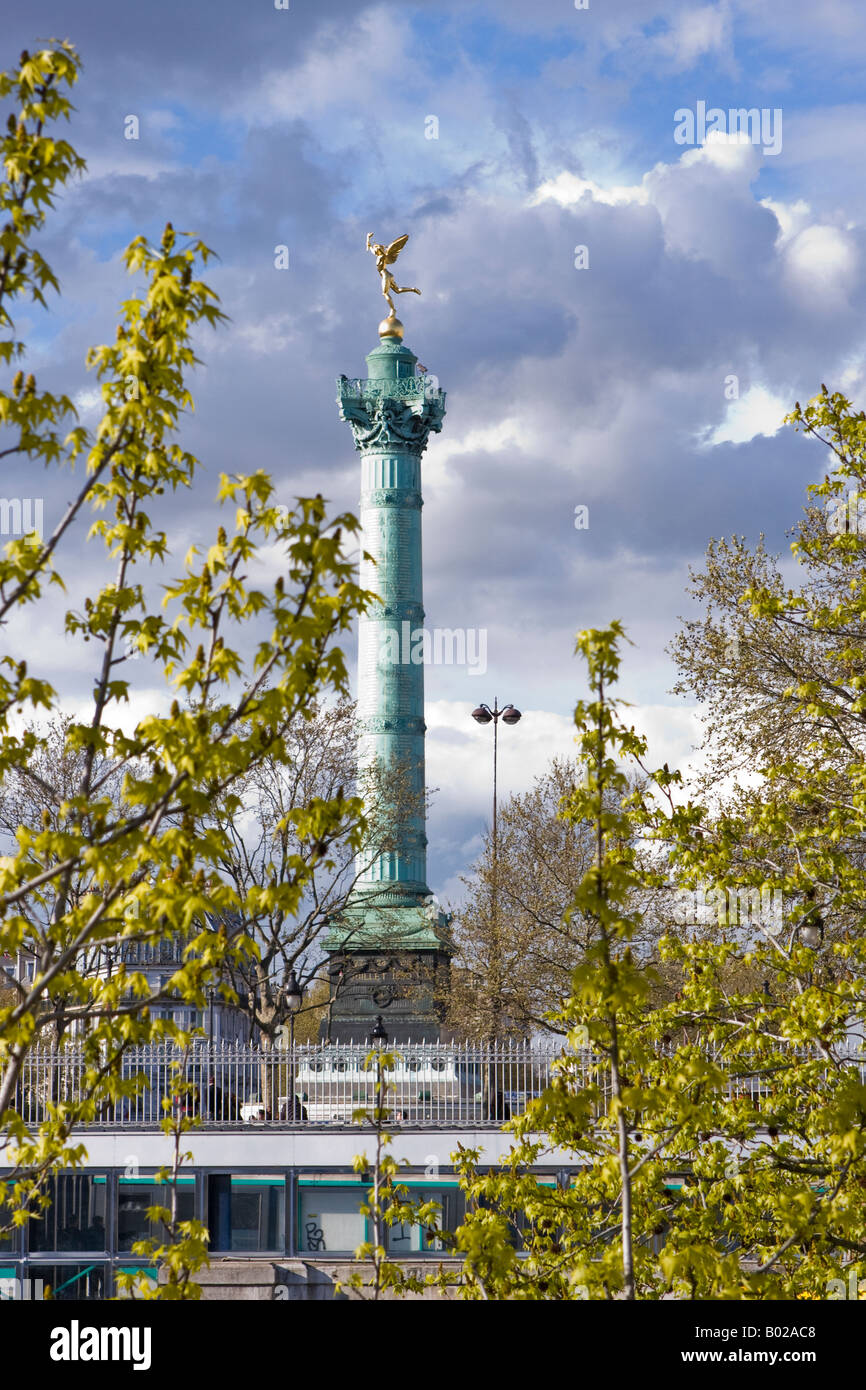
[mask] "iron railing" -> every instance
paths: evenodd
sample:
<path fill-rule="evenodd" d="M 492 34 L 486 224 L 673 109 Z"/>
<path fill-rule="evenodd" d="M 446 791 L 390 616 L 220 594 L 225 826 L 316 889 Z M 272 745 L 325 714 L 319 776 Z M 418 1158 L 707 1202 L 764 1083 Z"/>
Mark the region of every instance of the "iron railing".
<path fill-rule="evenodd" d="M 101 1105 L 99 1114 L 88 1122 L 101 1127 L 155 1127 L 166 1115 L 163 1098 L 171 1099 L 171 1108 L 200 1120 L 204 1125 L 227 1128 L 254 1125 L 297 1127 L 352 1124 L 355 1111 L 374 1108 L 377 1102 L 377 1069 L 367 1063 L 371 1049 L 365 1045 L 305 1045 L 271 1050 L 202 1041 L 186 1052 L 169 1043 L 128 1049 L 120 1065 L 120 1076 L 136 1084 L 131 1094 Z M 540 1095 L 551 1080 L 551 1065 L 560 1048 L 506 1043 L 482 1046 L 470 1044 L 406 1044 L 389 1048 L 396 1062 L 384 1072 L 384 1103 L 396 1127 L 496 1127 L 525 1108 L 527 1101 Z M 36 1124 L 46 1116 L 48 1103 L 78 1101 L 88 1093 L 88 1061 L 82 1048 L 74 1045 L 57 1050 L 37 1047 L 28 1051 L 19 1079 L 14 1107 L 28 1126 Z"/>
<path fill-rule="evenodd" d="M 236 1128 L 251 1126 L 298 1128 L 351 1125 L 357 1110 L 371 1110 L 377 1104 L 377 1070 L 367 1063 L 371 1050 L 365 1045 L 313 1044 L 273 1050 L 202 1040 L 185 1052 L 172 1044 L 154 1044 L 125 1051 L 119 1074 L 131 1083 L 129 1095 L 101 1104 L 98 1114 L 85 1123 L 98 1127 L 156 1128 L 166 1115 L 163 1099 L 169 1098 L 171 1110 L 189 1115 L 207 1127 Z M 384 1103 L 394 1128 L 496 1128 L 525 1109 L 527 1102 L 540 1096 L 552 1079 L 554 1060 L 562 1054 L 562 1044 L 555 1042 L 402 1044 L 390 1047 L 395 1063 L 385 1071 Z M 46 1117 L 49 1102 L 79 1102 L 88 1094 L 88 1060 L 82 1047 L 73 1045 L 57 1050 L 38 1046 L 28 1051 L 19 1077 L 14 1108 L 29 1127 Z M 747 1098 L 758 1108 L 772 1104 L 773 1072 L 757 1064 L 753 1072 L 742 1062 L 728 1084 L 729 1096 Z M 603 1111 L 611 1094 L 609 1069 L 588 1048 L 569 1053 L 571 1075 L 583 1086 L 598 1086 L 598 1112 Z M 866 1056 L 852 1052 L 847 1060 L 866 1085 Z M 817 1051 L 794 1048 L 798 1056 L 819 1058 Z"/>
<path fill-rule="evenodd" d="M 362 400 L 375 396 L 414 402 L 420 399 L 430 399 L 444 397 L 438 386 L 438 380 L 433 374 L 424 374 L 400 379 L 384 378 L 338 378 L 338 400 Z"/>

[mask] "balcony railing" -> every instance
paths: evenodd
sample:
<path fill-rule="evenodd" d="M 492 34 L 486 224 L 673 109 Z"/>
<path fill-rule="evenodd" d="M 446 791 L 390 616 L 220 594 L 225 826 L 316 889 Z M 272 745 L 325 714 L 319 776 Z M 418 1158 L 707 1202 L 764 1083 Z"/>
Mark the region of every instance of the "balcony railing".
<path fill-rule="evenodd" d="M 338 389 L 338 400 L 343 401 L 360 401 L 374 397 L 382 397 L 410 402 L 425 399 L 444 398 L 444 393 L 439 390 L 437 377 L 425 374 L 400 379 L 384 378 L 340 378 L 337 383 Z"/>
<path fill-rule="evenodd" d="M 338 1127 L 352 1125 L 355 1112 L 377 1105 L 376 1068 L 365 1065 L 371 1049 L 363 1045 L 304 1045 L 270 1051 L 230 1044 L 215 1045 L 203 1040 L 186 1053 L 168 1043 L 127 1050 L 122 1061 L 122 1077 L 137 1078 L 135 1093 L 104 1105 L 91 1125 L 100 1128 L 156 1128 L 166 1113 L 162 1100 L 172 1095 L 173 1064 L 182 1061 L 182 1091 L 172 1097 L 172 1107 L 209 1127 L 226 1129 L 259 1126 L 282 1128 Z M 394 1045 L 395 1064 L 385 1072 L 385 1103 L 391 1128 L 456 1129 L 496 1128 L 523 1111 L 529 1101 L 540 1096 L 552 1079 L 554 1059 L 562 1053 L 561 1042 L 543 1043 Z M 27 1055 L 18 1084 L 14 1109 L 30 1127 L 46 1117 L 48 1103 L 82 1099 L 87 1093 L 87 1065 L 83 1049 L 73 1046 L 56 1050 L 35 1047 Z M 743 1063 L 729 1085 L 729 1093 L 761 1109 L 772 1104 L 773 1072 L 757 1064 L 753 1073 Z M 587 1049 L 570 1054 L 579 1079 L 587 1086 L 598 1085 L 600 1113 L 611 1096 L 608 1066 Z M 866 1085 L 866 1058 L 852 1051 L 850 1061 Z M 816 1055 L 805 1049 L 796 1049 L 798 1056 Z"/>

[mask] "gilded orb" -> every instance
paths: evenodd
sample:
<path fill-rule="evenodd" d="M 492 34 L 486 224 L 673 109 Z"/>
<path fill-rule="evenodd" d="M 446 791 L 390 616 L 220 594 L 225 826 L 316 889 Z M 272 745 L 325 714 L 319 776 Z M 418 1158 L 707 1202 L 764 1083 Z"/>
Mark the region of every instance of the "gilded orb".
<path fill-rule="evenodd" d="M 381 321 L 378 327 L 378 333 L 381 339 L 389 337 L 402 341 L 404 333 L 404 327 L 401 321 L 392 313 Z"/>

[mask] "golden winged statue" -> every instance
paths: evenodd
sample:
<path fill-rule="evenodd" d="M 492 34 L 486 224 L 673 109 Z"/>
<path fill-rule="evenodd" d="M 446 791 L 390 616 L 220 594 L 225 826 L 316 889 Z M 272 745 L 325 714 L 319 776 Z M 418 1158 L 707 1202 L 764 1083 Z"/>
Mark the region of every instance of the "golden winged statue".
<path fill-rule="evenodd" d="M 389 306 L 391 315 L 395 317 L 395 308 L 391 295 L 411 292 L 421 295 L 421 290 L 413 287 L 400 287 L 387 267 L 395 263 L 399 254 L 409 240 L 409 234 L 403 234 L 386 247 L 372 241 L 372 233 L 367 233 L 367 248 L 375 257 L 377 270 L 381 276 L 382 292 Z"/>

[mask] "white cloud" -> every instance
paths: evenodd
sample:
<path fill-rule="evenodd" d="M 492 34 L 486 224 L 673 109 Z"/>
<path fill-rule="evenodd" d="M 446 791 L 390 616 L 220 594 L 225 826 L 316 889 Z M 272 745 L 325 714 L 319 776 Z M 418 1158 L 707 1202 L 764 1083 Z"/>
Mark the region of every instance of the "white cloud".
<path fill-rule="evenodd" d="M 103 722 L 107 727 L 120 729 L 126 736 L 131 736 L 142 719 L 152 716 L 167 716 L 171 703 L 176 696 L 176 691 L 166 685 L 154 686 L 131 687 L 127 701 L 112 704 L 107 711 Z M 76 719 L 90 723 L 93 715 L 93 702 L 86 700 L 64 702 L 63 711 Z M 133 683 L 135 669 L 144 663 L 140 661 L 127 663 L 122 670 L 123 677 Z"/>
<path fill-rule="evenodd" d="M 595 202 L 611 205 L 620 205 L 630 203 L 646 204 L 649 200 L 649 194 L 644 182 L 637 185 L 616 185 L 605 187 L 591 180 L 584 179 L 568 171 L 564 171 L 555 177 L 542 183 L 529 200 L 529 206 L 535 206 L 549 199 L 563 206 L 573 206 L 588 193 Z"/>
<path fill-rule="evenodd" d="M 452 467 L 453 460 L 467 454 L 482 453 L 495 454 L 507 449 L 516 449 L 533 453 L 537 440 L 533 436 L 528 418 L 511 415 L 494 424 L 467 430 L 462 436 L 445 435 L 437 437 L 424 461 L 424 483 L 430 493 L 460 486 L 461 482 L 459 470 Z"/>
<path fill-rule="evenodd" d="M 484 831 L 492 817 L 492 732 L 489 726 L 474 725 L 467 703 L 438 701 L 425 704 L 425 718 L 428 728 L 426 755 L 428 786 L 436 789 L 427 830 L 433 852 L 441 851 L 449 840 L 452 854 L 457 850 L 461 864 L 469 866 L 482 851 Z M 572 717 L 548 710 L 525 709 L 520 724 L 500 730 L 498 781 L 500 804 L 510 795 L 527 791 L 535 779 L 545 772 L 553 758 L 574 759 L 579 754 Z M 623 710 L 623 719 L 648 739 L 647 765 L 653 770 L 667 762 L 671 770 L 681 769 L 687 782 L 704 757 L 697 750 L 703 735 L 696 708 L 655 704 L 635 704 Z M 457 873 L 436 886 L 441 902 L 458 905 L 466 892 Z"/>
<path fill-rule="evenodd" d="M 709 262 L 716 271 L 732 279 L 741 274 L 744 260 L 759 267 L 771 253 L 774 236 L 772 220 L 754 197 L 751 186 L 759 174 L 764 156 L 760 147 L 731 135 L 718 132 L 708 139 L 705 145 L 686 150 L 675 164 L 658 163 L 645 177 L 652 205 L 657 209 L 664 229 L 665 247 L 669 252 Z"/>
<path fill-rule="evenodd" d="M 839 225 L 816 219 L 808 202 L 802 198 L 788 203 L 766 197 L 760 204 L 773 213 L 779 225 L 775 248 L 780 255 L 787 284 L 806 302 L 823 302 L 831 309 L 837 309 L 845 304 L 856 280 L 860 260 L 855 240 L 851 234 L 852 224 Z"/>
<path fill-rule="evenodd" d="M 731 174 L 736 179 L 744 170 L 754 177 L 762 160 L 761 146 L 748 138 L 747 132 L 741 130 L 723 131 L 714 129 L 709 131 L 703 144 L 685 151 L 680 162 L 687 167 L 694 165 L 708 165 Z"/>
<path fill-rule="evenodd" d="M 719 425 L 697 432 L 701 447 L 707 448 L 724 443 L 744 444 L 758 436 L 772 436 L 781 428 L 783 419 L 790 409 L 790 393 L 775 394 L 764 386 L 756 385 L 747 390 L 742 397 L 729 403 L 724 419 Z"/>
<path fill-rule="evenodd" d="M 426 703 L 428 784 L 439 788 L 439 796 L 488 815 L 492 800 L 492 728 L 475 724 L 466 702 L 440 701 Z M 520 724 L 499 731 L 499 784 L 501 797 L 528 790 L 535 779 L 543 774 L 554 757 L 574 759 L 578 754 L 575 725 L 571 716 L 540 709 L 523 709 Z M 647 738 L 649 765 L 653 768 L 667 762 L 671 768 L 691 766 L 694 748 L 703 738 L 696 708 L 655 704 L 632 704 L 623 710 L 623 720 Z"/>
<path fill-rule="evenodd" d="M 773 213 L 779 224 L 779 231 L 776 242 L 776 248 L 781 249 L 807 225 L 811 210 L 810 206 L 805 200 L 797 200 L 791 203 L 766 198 L 761 200 L 761 205 Z"/>
<path fill-rule="evenodd" d="M 114 177 L 127 179 L 134 177 L 154 181 L 178 169 L 180 161 L 173 153 L 166 151 L 162 157 L 155 156 L 149 147 L 142 148 L 139 142 L 132 140 L 126 141 L 121 138 L 117 143 L 117 148 L 97 150 L 87 154 L 87 169 L 82 178 L 81 186 Z"/>
<path fill-rule="evenodd" d="M 659 162 L 636 184 L 601 184 L 566 171 L 542 183 L 531 198 L 530 207 L 551 201 L 565 207 L 575 207 L 584 199 L 613 207 L 652 206 L 661 220 L 667 252 L 705 260 L 727 276 L 741 268 L 744 251 L 761 258 L 771 249 L 769 210 L 781 225 L 787 213 L 789 223 L 796 213 L 782 205 L 770 207 L 755 200 L 751 185 L 759 174 L 764 157 L 762 148 L 736 133 L 712 131 L 703 145 L 687 149 L 673 163 Z"/>
<path fill-rule="evenodd" d="M 675 17 L 666 32 L 658 36 L 654 42 L 658 52 L 672 60 L 676 70 L 691 67 L 700 58 L 707 54 L 726 50 L 729 45 L 727 6 L 707 5 L 703 7 L 684 10 Z"/>
<path fill-rule="evenodd" d="M 80 391 L 73 396 L 73 402 L 77 410 L 82 423 L 86 423 L 90 420 L 94 420 L 102 411 L 104 403 L 100 389 L 85 389 Z"/>
<path fill-rule="evenodd" d="M 302 334 L 296 314 L 286 312 L 267 316 L 248 322 L 235 325 L 234 338 L 239 338 L 254 356 L 268 356 L 273 353 L 283 351 Z M 223 347 L 223 351 L 234 351 L 234 343 Z"/>
<path fill-rule="evenodd" d="M 854 239 L 846 232 L 835 226 L 812 225 L 799 232 L 788 244 L 785 257 L 786 269 L 789 282 L 804 299 L 832 311 L 846 304 L 858 269 L 859 257 Z"/>
<path fill-rule="evenodd" d="M 852 395 L 860 394 L 866 374 L 866 358 L 863 354 L 859 354 L 850 361 L 838 375 L 839 389 Z"/>

